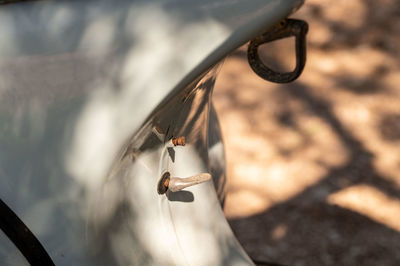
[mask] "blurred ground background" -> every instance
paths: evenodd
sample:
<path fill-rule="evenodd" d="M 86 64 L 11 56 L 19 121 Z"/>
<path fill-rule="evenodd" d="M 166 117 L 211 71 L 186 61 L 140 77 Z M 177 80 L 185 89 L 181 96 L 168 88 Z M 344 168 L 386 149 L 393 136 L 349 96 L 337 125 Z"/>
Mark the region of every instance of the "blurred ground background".
<path fill-rule="evenodd" d="M 255 75 L 247 64 L 246 47 L 240 48 L 226 60 L 219 76 L 214 94 L 214 101 L 221 123 L 226 147 L 228 180 L 225 212 L 237 237 L 252 258 L 280 263 L 286 265 L 400 265 L 400 2 L 396 0 L 333 0 L 327 1 L 309 0 L 295 16 L 307 20 L 309 24 L 307 65 L 302 76 L 292 84 L 280 85 L 267 82 Z M 285 42 L 280 46 L 263 47 L 264 58 L 281 69 L 293 65 L 293 43 Z"/>

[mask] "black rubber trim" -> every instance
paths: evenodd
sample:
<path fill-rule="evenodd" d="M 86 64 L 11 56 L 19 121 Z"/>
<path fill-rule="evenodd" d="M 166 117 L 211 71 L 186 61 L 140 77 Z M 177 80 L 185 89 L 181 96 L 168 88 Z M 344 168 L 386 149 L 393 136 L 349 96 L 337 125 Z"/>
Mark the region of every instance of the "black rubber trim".
<path fill-rule="evenodd" d="M 41 1 L 39 0 L 0 0 L 0 5 L 14 4 L 24 2 Z"/>
<path fill-rule="evenodd" d="M 44 248 L 39 241 L 29 229 L 9 207 L 0 199 L 0 228 L 14 244 L 20 251 L 27 260 L 31 265 L 41 265 L 45 266 L 50 265 L 54 265 L 54 263 Z"/>

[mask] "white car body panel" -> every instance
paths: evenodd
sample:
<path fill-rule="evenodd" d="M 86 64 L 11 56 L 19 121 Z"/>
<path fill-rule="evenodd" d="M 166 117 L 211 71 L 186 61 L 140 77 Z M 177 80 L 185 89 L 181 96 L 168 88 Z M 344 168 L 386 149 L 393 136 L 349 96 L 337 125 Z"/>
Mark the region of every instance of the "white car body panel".
<path fill-rule="evenodd" d="M 302 5 L 302 0 L 208 1 L 139 1 L 117 0 L 113 1 L 34 1 L 0 5 L 0 165 L 0 197 L 30 229 L 43 245 L 56 265 L 140 264 L 159 265 L 247 265 L 251 262 L 234 237 L 224 217 L 213 185 L 209 182 L 188 188 L 185 193 L 167 196 L 157 194 L 157 183 L 163 171 L 170 171 L 172 175 L 183 177 L 210 171 L 210 153 L 221 154 L 222 143 L 216 141 L 209 148 L 207 135 L 211 133 L 209 128 L 210 96 L 217 69 L 208 70 L 230 52 Z M 154 142 L 146 148 L 141 148 L 144 141 L 149 139 L 160 116 L 163 124 L 173 120 L 182 112 L 186 114 L 170 128 L 177 134 L 188 135 L 188 145 L 174 148 L 174 158 L 167 152 L 164 141 Z M 0 241 L 0 265 L 12 265 L 22 257 L 16 248 L 9 244 L 3 234 Z M 131 160 L 121 157 L 128 147 L 134 147 Z M 188 103 L 180 101 L 189 92 Z"/>

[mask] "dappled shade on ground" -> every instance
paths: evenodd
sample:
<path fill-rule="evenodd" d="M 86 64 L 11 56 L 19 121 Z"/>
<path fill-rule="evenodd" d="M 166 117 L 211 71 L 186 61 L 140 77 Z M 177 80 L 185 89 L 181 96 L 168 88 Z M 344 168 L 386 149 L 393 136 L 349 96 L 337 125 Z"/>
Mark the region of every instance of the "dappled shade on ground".
<path fill-rule="evenodd" d="M 245 46 L 240 49 L 227 59 L 219 77 L 214 95 L 214 100 L 221 124 L 226 146 L 228 179 L 225 212 L 238 238 L 251 257 L 261 260 L 273 261 L 289 265 L 400 265 L 400 168 L 400 3 L 394 0 L 368 1 L 308 1 L 296 16 L 309 21 L 310 27 L 307 65 L 303 75 L 292 84 L 279 85 L 266 82 L 255 75 L 247 64 Z M 281 54 L 278 60 L 290 60 L 284 45 L 267 48 L 265 59 L 272 60 L 271 54 Z"/>

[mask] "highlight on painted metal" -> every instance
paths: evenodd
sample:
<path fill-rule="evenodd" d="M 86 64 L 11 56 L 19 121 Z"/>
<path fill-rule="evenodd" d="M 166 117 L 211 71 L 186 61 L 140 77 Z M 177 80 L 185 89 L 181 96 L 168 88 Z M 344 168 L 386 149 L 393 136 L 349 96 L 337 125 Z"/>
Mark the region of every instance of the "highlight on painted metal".
<path fill-rule="evenodd" d="M 250 41 L 247 53 L 249 65 L 256 74 L 267 81 L 278 83 L 288 83 L 297 79 L 301 74 L 304 68 L 306 60 L 306 35 L 308 31 L 308 25 L 305 21 L 294 19 L 284 19 L 267 31 Z M 283 73 L 274 71 L 264 64 L 260 58 L 258 53 L 258 49 L 260 45 L 277 40 L 293 36 L 297 39 L 295 40 L 296 60 L 296 68 L 291 72 L 287 72 Z"/>
<path fill-rule="evenodd" d="M 186 140 L 184 136 L 180 136 L 182 137 L 172 138 L 172 142 L 174 146 L 185 146 L 186 144 Z"/>

